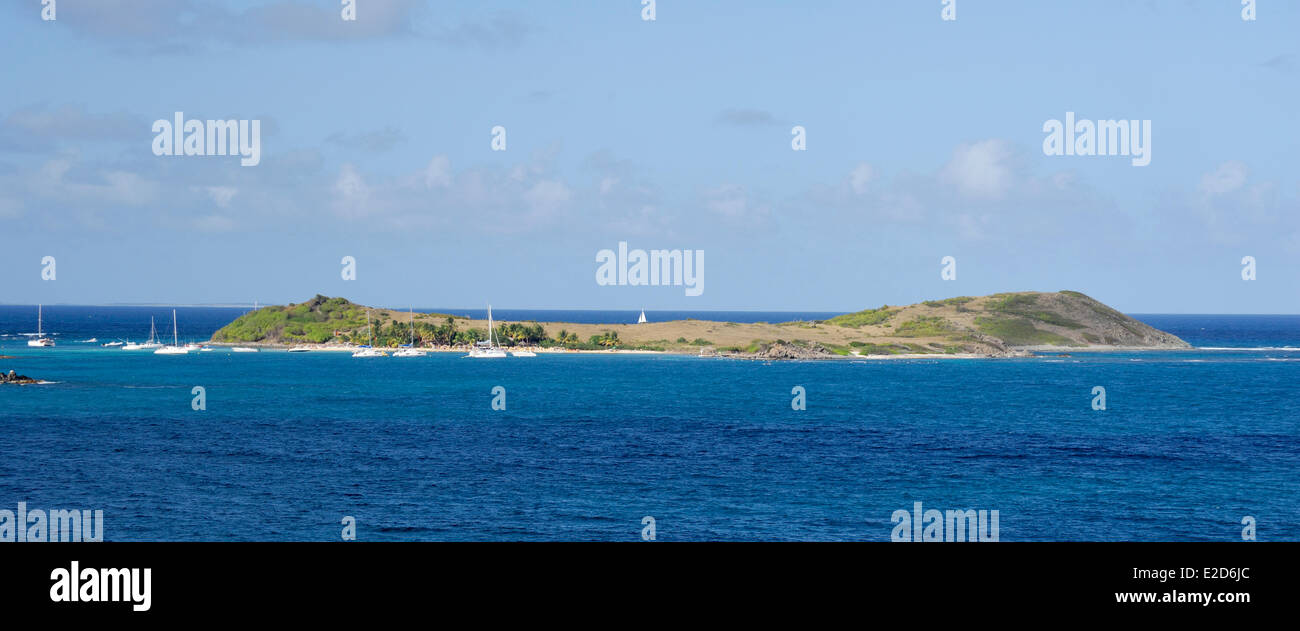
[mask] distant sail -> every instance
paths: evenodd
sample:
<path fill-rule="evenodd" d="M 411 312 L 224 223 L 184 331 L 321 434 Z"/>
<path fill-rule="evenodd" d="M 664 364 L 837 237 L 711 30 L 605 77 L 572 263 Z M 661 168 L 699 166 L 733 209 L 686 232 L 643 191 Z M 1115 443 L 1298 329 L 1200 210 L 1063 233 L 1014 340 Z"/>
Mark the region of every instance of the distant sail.
<path fill-rule="evenodd" d="M 646 315 L 645 314 L 644 310 L 642 310 L 639 317 L 638 322 L 638 324 L 647 323 Z"/>

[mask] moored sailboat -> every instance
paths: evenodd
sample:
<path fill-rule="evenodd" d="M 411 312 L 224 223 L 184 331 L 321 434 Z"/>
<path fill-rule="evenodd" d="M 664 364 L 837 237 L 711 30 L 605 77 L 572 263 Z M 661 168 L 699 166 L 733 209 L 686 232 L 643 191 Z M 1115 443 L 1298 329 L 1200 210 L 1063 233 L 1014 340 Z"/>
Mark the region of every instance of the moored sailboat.
<path fill-rule="evenodd" d="M 503 350 L 495 344 L 495 337 L 491 306 L 489 303 L 488 308 L 488 328 L 489 336 L 487 341 L 478 341 L 465 357 L 476 358 L 503 358 L 507 356 L 504 350 Z"/>
<path fill-rule="evenodd" d="M 367 308 L 367 323 L 368 335 L 370 343 L 352 354 L 352 357 L 357 358 L 384 357 L 388 355 L 373 348 L 373 333 L 372 326 L 370 322 L 370 312 Z"/>
<path fill-rule="evenodd" d="M 410 326 L 410 345 L 394 353 L 393 357 L 423 357 L 425 352 L 415 347 L 415 334 L 414 325 L 413 308 L 410 308 L 411 319 Z"/>
<path fill-rule="evenodd" d="M 30 340 L 26 343 L 30 347 L 52 347 L 56 345 L 53 340 L 45 337 L 43 333 L 43 306 L 38 304 L 38 331 L 35 339 Z"/>
<path fill-rule="evenodd" d="M 187 354 L 192 350 L 196 350 L 197 346 L 191 345 L 183 346 L 179 345 L 178 338 L 176 311 L 173 309 L 173 330 L 174 338 L 173 345 L 169 346 L 164 346 L 155 350 L 154 354 L 159 355 L 172 355 Z"/>
<path fill-rule="evenodd" d="M 151 317 L 151 331 L 150 336 L 147 342 L 139 343 L 129 342 L 122 346 L 122 350 L 143 350 L 160 348 L 163 345 L 157 339 L 155 318 Z"/>

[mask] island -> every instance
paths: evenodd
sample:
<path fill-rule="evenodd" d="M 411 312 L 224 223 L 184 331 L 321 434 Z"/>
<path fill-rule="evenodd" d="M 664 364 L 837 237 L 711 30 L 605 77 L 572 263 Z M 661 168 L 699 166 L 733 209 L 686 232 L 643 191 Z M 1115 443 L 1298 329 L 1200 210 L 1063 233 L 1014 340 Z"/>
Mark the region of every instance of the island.
<path fill-rule="evenodd" d="M 692 319 L 638 324 L 590 324 L 555 322 L 495 322 L 497 344 L 543 352 L 586 351 L 661 352 L 754 359 L 811 359 L 845 357 L 1017 357 L 1044 351 L 1157 349 L 1188 349 L 1189 343 L 1141 322 L 1076 291 L 1042 292 L 1025 291 L 975 297 L 963 296 L 902 306 L 883 306 L 825 319 L 774 323 L 734 323 Z M 209 342 L 218 345 L 253 345 L 320 350 L 344 350 L 371 343 L 377 347 L 394 348 L 414 342 L 416 347 L 448 351 L 466 350 L 487 337 L 487 321 L 448 314 L 416 313 L 358 305 L 343 298 L 318 295 L 303 303 L 257 308 L 217 331 Z"/>

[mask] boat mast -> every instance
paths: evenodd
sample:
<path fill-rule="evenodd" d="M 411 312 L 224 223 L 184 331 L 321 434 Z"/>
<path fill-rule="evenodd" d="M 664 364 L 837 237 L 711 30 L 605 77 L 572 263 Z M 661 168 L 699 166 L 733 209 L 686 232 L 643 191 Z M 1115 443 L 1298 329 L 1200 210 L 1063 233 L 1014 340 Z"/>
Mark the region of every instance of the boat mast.
<path fill-rule="evenodd" d="M 38 304 L 38 339 L 43 337 L 43 305 Z"/>
<path fill-rule="evenodd" d="M 176 311 L 174 308 L 173 313 L 173 322 L 174 342 L 174 346 L 179 346 L 178 341 L 178 336 L 176 315 Z"/>

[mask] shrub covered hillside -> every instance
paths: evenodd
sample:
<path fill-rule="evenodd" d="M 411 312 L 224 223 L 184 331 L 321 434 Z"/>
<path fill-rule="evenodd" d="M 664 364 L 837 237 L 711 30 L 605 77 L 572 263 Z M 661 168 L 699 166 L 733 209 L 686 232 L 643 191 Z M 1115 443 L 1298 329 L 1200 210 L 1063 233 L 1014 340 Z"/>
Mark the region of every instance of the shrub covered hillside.
<path fill-rule="evenodd" d="M 343 298 L 330 298 L 317 295 L 309 301 L 285 306 L 268 306 L 246 314 L 214 333 L 211 341 L 221 343 L 256 342 L 277 343 L 322 343 L 334 339 L 337 333 L 349 332 L 366 328 L 366 309 Z"/>

